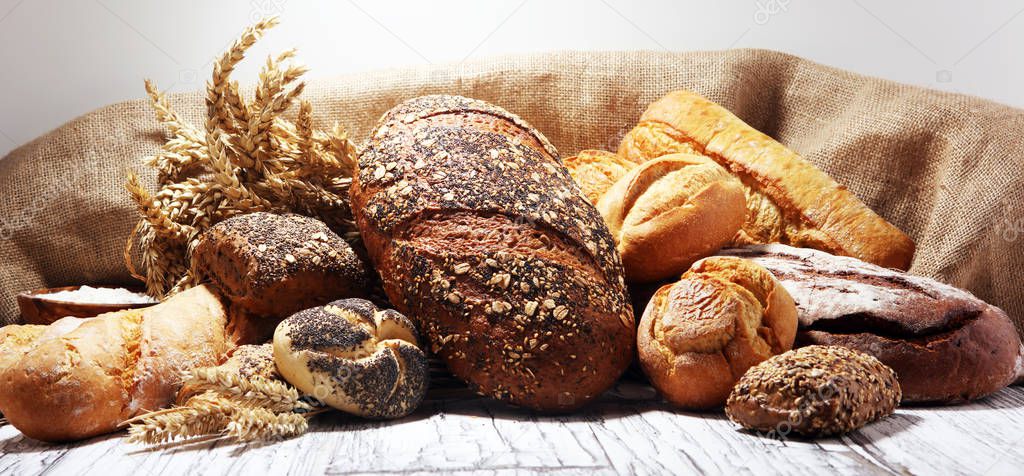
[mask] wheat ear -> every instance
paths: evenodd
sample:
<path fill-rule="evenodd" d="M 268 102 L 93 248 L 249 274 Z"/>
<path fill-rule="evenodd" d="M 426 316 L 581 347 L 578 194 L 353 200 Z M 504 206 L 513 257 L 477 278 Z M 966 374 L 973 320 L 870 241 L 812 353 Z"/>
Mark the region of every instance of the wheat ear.
<path fill-rule="evenodd" d="M 207 394 L 191 398 L 187 405 L 145 415 L 136 420 L 129 428 L 128 443 L 160 444 L 177 439 L 182 439 L 219 433 L 225 429 L 231 416 L 236 410 L 231 403 L 211 394 Z"/>
<path fill-rule="evenodd" d="M 248 407 L 261 407 L 273 412 L 285 412 L 297 410 L 307 410 L 312 409 L 309 405 L 299 399 L 299 394 L 295 389 L 281 382 L 257 376 L 249 378 L 243 378 L 236 372 L 214 367 L 195 369 L 185 377 L 185 385 L 198 391 L 213 391 L 241 405 Z"/>
<path fill-rule="evenodd" d="M 255 407 L 257 408 L 242 408 L 238 409 L 226 426 L 226 435 L 239 441 L 269 440 L 275 438 L 284 438 L 298 435 L 306 432 L 308 428 L 308 420 L 304 415 L 295 413 L 283 413 L 277 414 L 265 408 Z"/>

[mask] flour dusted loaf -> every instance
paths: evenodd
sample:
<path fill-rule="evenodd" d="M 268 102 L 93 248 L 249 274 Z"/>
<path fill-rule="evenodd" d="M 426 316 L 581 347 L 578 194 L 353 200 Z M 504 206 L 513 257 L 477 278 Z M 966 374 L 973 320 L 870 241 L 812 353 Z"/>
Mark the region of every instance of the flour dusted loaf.
<path fill-rule="evenodd" d="M 203 234 L 193 254 L 192 263 L 200 279 L 211 283 L 231 303 L 229 330 L 235 341 L 241 344 L 257 344 L 269 340 L 279 322 L 292 313 L 341 298 L 366 296 L 369 284 L 369 272 L 366 265 L 346 242 L 323 223 L 313 218 L 292 214 L 282 215 L 258 212 L 230 218 L 212 227 Z"/>
<path fill-rule="evenodd" d="M 367 249 L 383 279 L 386 293 L 397 309 L 419 322 L 434 351 L 444 359 L 452 372 L 482 394 L 534 409 L 561 412 L 580 407 L 610 387 L 631 362 L 635 343 L 634 320 L 625 289 L 622 266 L 613 241 L 600 215 L 581 193 L 548 140 L 518 117 L 485 102 L 456 96 L 425 96 L 401 103 L 383 116 L 361 154 L 351 193 L 352 208 Z"/>
<path fill-rule="evenodd" d="M 791 349 L 797 328 L 796 309 L 791 297 L 766 269 L 748 260 L 726 257 L 713 257 L 699 261 L 676 282 L 659 289 L 649 303 L 641 321 L 638 332 L 638 355 L 643 370 L 665 399 L 679 407 L 698 410 L 722 407 L 735 383 L 749 368 L 772 356 Z"/>
<path fill-rule="evenodd" d="M 723 250 L 722 254 L 750 259 L 771 271 L 794 298 L 798 309 L 799 327 L 796 346 L 817 344 L 849 347 L 874 356 L 898 373 L 904 402 L 954 403 L 981 398 L 1006 386 L 1014 379 L 1020 344 L 1018 334 L 1005 312 L 980 300 L 968 292 L 930 279 L 883 268 L 849 257 L 839 257 L 818 251 L 775 244 Z"/>
<path fill-rule="evenodd" d="M 909 237 L 872 211 L 852 193 L 815 166 L 770 137 L 754 129 L 724 108 L 691 91 L 674 91 L 652 103 L 643 114 L 638 125 L 623 138 L 618 151 L 622 157 L 638 163 L 676 152 L 701 154 L 710 157 L 741 179 L 746 186 L 747 216 L 735 244 L 768 243 L 777 242 L 822 250 L 839 255 L 851 256 L 886 267 L 908 270 L 914 253 L 914 243 Z"/>
<path fill-rule="evenodd" d="M 0 368 L 0 409 L 10 423 L 27 436 L 49 442 L 74 441 L 114 431 L 121 422 L 148 411 L 160 409 L 173 403 L 180 387 L 182 373 L 193 368 L 216 365 L 231 347 L 225 335 L 226 315 L 220 299 L 205 286 L 199 286 L 182 292 L 153 307 L 110 313 L 87 319 L 65 318 L 43 329 L 32 328 L 39 335 L 4 350 L 4 354 L 16 357 Z M 4 344 L 5 348 L 12 332 L 5 329 Z"/>
<path fill-rule="evenodd" d="M 394 310 L 381 310 L 369 301 L 361 299 L 345 299 L 294 314 L 281 323 L 275 333 L 273 343 L 274 362 L 284 378 L 302 392 L 342 411 L 369 418 L 397 418 L 407 415 L 416 409 L 425 395 L 429 382 L 429 368 L 426 355 L 419 347 L 418 332 L 410 320 Z"/>

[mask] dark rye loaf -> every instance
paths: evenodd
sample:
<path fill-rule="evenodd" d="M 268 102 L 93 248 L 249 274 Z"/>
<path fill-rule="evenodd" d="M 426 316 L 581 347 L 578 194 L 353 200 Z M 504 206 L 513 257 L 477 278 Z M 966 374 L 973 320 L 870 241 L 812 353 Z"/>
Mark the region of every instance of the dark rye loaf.
<path fill-rule="evenodd" d="M 397 310 L 417 320 L 435 352 L 445 360 L 452 372 L 483 394 L 537 410 L 562 411 L 580 407 L 610 387 L 631 362 L 635 343 L 634 321 L 624 284 L 621 261 L 603 219 L 575 185 L 550 142 L 518 117 L 484 102 L 456 96 L 426 96 L 401 103 L 383 116 L 361 154 L 351 193 L 353 211 L 367 249 L 383 279 L 385 291 Z"/>
<path fill-rule="evenodd" d="M 773 244 L 723 250 L 721 254 L 749 258 L 771 271 L 797 302 L 799 326 L 795 347 L 818 344 L 849 347 L 874 356 L 897 372 L 905 402 L 932 402 L 951 403 L 980 398 L 1003 388 L 1014 379 L 1021 343 L 1013 324 L 1002 310 L 986 303 L 968 292 L 934 280 L 876 266 L 854 258 L 834 256 L 824 252 Z"/>

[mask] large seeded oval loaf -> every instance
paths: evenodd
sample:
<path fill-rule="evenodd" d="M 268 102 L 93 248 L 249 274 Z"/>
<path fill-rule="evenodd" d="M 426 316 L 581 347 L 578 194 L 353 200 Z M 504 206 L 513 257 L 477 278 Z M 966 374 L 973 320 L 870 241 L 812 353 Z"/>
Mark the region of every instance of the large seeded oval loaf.
<path fill-rule="evenodd" d="M 351 189 L 352 207 L 366 247 L 383 279 L 387 295 L 398 310 L 417 321 L 435 352 L 445 360 L 452 372 L 482 394 L 537 410 L 562 411 L 580 407 L 610 387 L 631 362 L 635 343 L 634 320 L 624 284 L 622 265 L 610 233 L 595 208 L 584 198 L 548 141 L 518 117 L 488 103 L 457 96 L 425 96 L 402 103 L 384 115 L 361 153 L 358 172 Z"/>

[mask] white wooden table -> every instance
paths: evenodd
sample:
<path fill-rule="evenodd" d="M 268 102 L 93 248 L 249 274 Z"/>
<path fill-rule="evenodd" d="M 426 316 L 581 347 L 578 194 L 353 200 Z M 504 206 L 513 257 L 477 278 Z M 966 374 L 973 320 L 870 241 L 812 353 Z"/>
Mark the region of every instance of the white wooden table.
<path fill-rule="evenodd" d="M 305 436 L 266 445 L 239 445 L 211 440 L 155 450 L 123 443 L 123 435 L 112 435 L 68 446 L 52 446 L 26 439 L 8 425 L 0 429 L 0 474 L 89 474 L 112 475 L 219 474 L 229 475 L 306 474 L 533 473 L 584 474 L 870 474 L 893 473 L 928 474 L 1024 474 L 1024 388 L 1014 386 L 980 402 L 956 407 L 900 408 L 894 416 L 843 437 L 810 441 L 765 438 L 740 431 L 721 414 L 695 414 L 675 411 L 658 400 L 649 386 L 625 381 L 590 407 L 573 416 L 540 416 L 460 392 L 434 393 L 414 415 L 394 422 L 369 422 L 337 414 L 321 415 Z"/>

